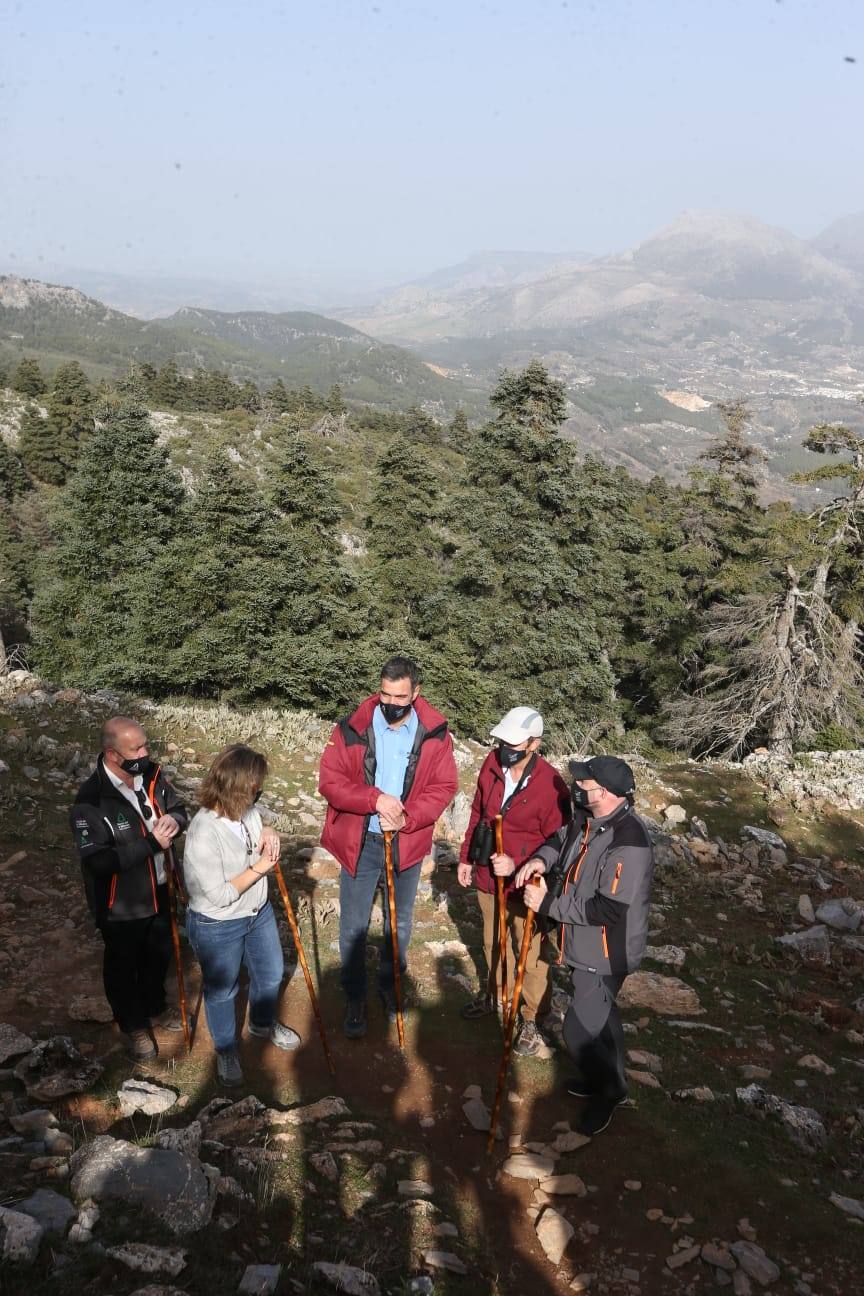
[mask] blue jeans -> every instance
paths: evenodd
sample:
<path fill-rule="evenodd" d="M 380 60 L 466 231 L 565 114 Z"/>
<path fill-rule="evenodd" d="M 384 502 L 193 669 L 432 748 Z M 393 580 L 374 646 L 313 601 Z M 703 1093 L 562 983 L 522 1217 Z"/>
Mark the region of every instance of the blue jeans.
<path fill-rule="evenodd" d="M 340 925 L 339 938 L 342 988 L 348 999 L 365 1000 L 367 990 L 365 953 L 368 926 L 376 889 L 384 873 L 383 840 L 367 835 L 354 878 L 343 868 L 340 880 Z M 414 904 L 420 877 L 420 863 L 401 872 L 394 869 L 397 928 L 401 973 L 407 970 L 407 950 L 411 936 Z M 383 899 L 384 936 L 380 954 L 378 981 L 382 993 L 393 993 L 394 983 L 389 908 L 385 883 Z"/>
<path fill-rule="evenodd" d="M 269 901 L 255 915 L 234 919 L 217 920 L 190 910 L 187 914 L 187 933 L 190 944 L 201 966 L 206 1019 L 216 1052 L 231 1052 L 236 1048 L 237 1034 L 235 1007 L 241 965 L 245 963 L 249 977 L 249 1020 L 251 1025 L 267 1030 L 273 1024 L 284 971 L 284 960 L 273 910 Z"/>

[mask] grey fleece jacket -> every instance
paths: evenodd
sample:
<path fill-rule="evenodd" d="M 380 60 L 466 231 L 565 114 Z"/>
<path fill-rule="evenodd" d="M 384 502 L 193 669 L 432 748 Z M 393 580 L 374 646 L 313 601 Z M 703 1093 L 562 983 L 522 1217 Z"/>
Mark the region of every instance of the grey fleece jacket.
<path fill-rule="evenodd" d="M 583 812 L 546 841 L 535 854 L 545 861 L 550 889 L 538 912 L 559 925 L 559 962 L 605 976 L 625 975 L 639 967 L 646 947 L 653 866 L 653 849 L 646 827 L 627 802 L 607 817 L 594 819 Z"/>

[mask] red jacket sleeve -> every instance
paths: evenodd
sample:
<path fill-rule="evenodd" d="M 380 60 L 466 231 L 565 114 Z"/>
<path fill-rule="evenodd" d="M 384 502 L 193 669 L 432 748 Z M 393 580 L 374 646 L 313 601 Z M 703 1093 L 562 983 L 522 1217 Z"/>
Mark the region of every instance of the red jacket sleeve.
<path fill-rule="evenodd" d="M 466 833 L 461 845 L 459 857 L 460 863 L 467 863 L 469 847 L 474 830 L 481 817 L 483 799 L 481 787 L 482 769 L 481 769 L 476 786 Z"/>
<path fill-rule="evenodd" d="M 380 790 L 357 779 L 355 772 L 350 769 L 345 743 L 338 725 L 334 730 L 322 756 L 319 773 L 319 792 L 334 810 L 364 815 L 374 813 Z"/>
<path fill-rule="evenodd" d="M 452 738 L 448 731 L 442 740 L 432 740 L 440 749 L 426 774 L 422 788 L 418 788 L 416 782 L 408 796 L 408 803 L 405 807 L 405 827 L 407 831 L 413 831 L 434 824 L 452 800 L 458 788 L 458 775 L 453 750 Z"/>

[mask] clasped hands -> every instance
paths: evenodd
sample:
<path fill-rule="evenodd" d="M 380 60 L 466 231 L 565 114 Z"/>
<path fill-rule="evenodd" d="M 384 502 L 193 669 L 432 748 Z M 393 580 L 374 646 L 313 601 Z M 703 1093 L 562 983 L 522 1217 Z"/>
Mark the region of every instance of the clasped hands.
<path fill-rule="evenodd" d="M 151 835 L 163 849 L 167 848 L 180 831 L 179 825 L 173 816 L 166 814 L 156 820 L 150 830 Z"/>
<path fill-rule="evenodd" d="M 403 803 L 399 798 L 382 792 L 376 802 L 376 810 L 382 830 L 386 832 L 398 832 L 404 828 L 406 821 Z"/>

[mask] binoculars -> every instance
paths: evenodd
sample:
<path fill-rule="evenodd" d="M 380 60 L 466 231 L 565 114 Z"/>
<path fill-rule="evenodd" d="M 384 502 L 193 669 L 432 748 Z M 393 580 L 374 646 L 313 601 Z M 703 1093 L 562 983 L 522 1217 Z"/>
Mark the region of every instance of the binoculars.
<path fill-rule="evenodd" d="M 468 859 L 472 864 L 489 865 L 495 846 L 495 833 L 492 824 L 484 820 L 480 820 L 473 831 L 468 852 Z"/>

